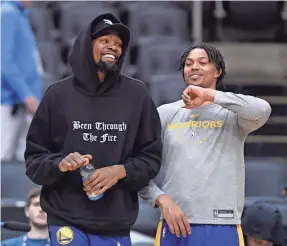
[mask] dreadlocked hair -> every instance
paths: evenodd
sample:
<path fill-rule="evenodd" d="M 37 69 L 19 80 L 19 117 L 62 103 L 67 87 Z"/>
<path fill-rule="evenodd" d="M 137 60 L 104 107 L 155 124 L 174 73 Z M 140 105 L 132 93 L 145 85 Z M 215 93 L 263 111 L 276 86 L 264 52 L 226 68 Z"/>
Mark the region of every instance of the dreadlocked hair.
<path fill-rule="evenodd" d="M 215 63 L 217 69 L 219 72 L 221 68 L 222 73 L 221 74 L 217 79 L 216 85 L 216 89 L 221 91 L 225 91 L 225 86 L 223 83 L 223 79 L 226 74 L 225 66 L 225 62 L 223 57 L 219 50 L 212 46 L 207 44 L 197 44 L 190 47 L 182 54 L 180 64 L 179 71 L 182 70 L 183 78 L 184 76 L 184 68 L 186 59 L 191 50 L 198 48 L 199 49 L 204 49 L 206 52 L 208 56 L 210 62 Z"/>

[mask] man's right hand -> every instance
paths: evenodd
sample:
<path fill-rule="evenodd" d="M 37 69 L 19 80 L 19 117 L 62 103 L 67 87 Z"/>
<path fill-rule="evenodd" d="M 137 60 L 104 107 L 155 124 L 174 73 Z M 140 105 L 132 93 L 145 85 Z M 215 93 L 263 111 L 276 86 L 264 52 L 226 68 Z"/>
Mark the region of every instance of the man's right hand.
<path fill-rule="evenodd" d="M 187 234 L 191 234 L 191 228 L 186 217 L 181 209 L 172 199 L 172 198 L 165 194 L 160 196 L 156 199 L 156 203 L 160 206 L 163 218 L 165 219 L 168 225 L 171 232 L 171 233 L 176 234 L 177 237 L 180 237 L 181 233 L 185 238 Z"/>
<path fill-rule="evenodd" d="M 62 160 L 59 164 L 59 168 L 61 172 L 72 171 L 82 166 L 86 165 L 92 160 L 92 156 L 88 154 L 86 155 L 82 155 L 77 152 L 73 152 L 75 153 L 71 153 Z"/>

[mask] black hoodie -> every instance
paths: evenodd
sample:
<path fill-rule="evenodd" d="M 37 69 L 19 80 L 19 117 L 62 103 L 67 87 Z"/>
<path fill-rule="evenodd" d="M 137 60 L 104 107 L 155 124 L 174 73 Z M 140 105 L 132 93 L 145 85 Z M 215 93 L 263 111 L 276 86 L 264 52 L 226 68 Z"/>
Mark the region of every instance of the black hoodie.
<path fill-rule="evenodd" d="M 41 206 L 48 216 L 48 225 L 70 225 L 82 230 L 87 233 L 102 235 L 128 235 L 131 227 L 137 218 L 138 210 L 138 202 L 137 191 L 147 185 L 159 172 L 161 159 L 161 127 L 158 113 L 145 85 L 141 82 L 120 74 L 120 71 L 109 74 L 104 82 L 100 83 L 97 74 L 97 68 L 92 56 L 92 42 L 91 38 L 92 26 L 102 20 L 102 16 L 95 19 L 84 29 L 80 33 L 76 39 L 70 55 L 70 60 L 73 76 L 63 80 L 49 87 L 45 94 L 33 119 L 27 137 L 27 145 L 25 154 L 26 164 L 26 175 L 35 183 L 43 186 L 41 197 Z M 119 164 L 123 164 L 126 170 L 126 177 L 104 193 L 104 197 L 96 201 L 90 201 L 83 190 L 83 186 L 79 170 L 62 173 L 59 169 L 59 162 L 71 152 L 78 152 L 82 154 L 91 154 L 93 158 L 92 164 L 97 168 Z M 127 43 L 123 43 L 123 53 L 119 61 L 119 67 L 122 66 L 124 55 L 127 49 Z M 112 16 L 107 16 L 115 22 L 119 21 Z"/>

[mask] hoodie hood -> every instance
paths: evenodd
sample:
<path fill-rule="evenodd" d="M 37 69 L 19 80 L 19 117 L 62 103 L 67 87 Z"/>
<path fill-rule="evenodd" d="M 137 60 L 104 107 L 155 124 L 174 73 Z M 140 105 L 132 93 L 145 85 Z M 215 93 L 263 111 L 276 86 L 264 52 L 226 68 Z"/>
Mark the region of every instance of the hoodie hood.
<path fill-rule="evenodd" d="M 127 50 L 130 38 L 130 30 L 124 25 L 112 14 L 108 13 L 109 14 L 104 14 L 97 17 L 93 20 L 84 28 L 81 31 L 76 38 L 71 50 L 69 57 L 69 60 L 74 78 L 74 81 L 76 88 L 86 95 L 91 96 L 103 96 L 111 93 L 118 86 L 120 73 Z M 122 50 L 122 54 L 118 61 L 118 69 L 114 72 L 107 72 L 105 81 L 101 83 L 98 77 L 97 73 L 99 69 L 96 64 L 93 57 L 93 46 L 92 48 L 93 37 L 99 37 L 107 30 L 115 30 L 119 35 L 123 43 Z"/>

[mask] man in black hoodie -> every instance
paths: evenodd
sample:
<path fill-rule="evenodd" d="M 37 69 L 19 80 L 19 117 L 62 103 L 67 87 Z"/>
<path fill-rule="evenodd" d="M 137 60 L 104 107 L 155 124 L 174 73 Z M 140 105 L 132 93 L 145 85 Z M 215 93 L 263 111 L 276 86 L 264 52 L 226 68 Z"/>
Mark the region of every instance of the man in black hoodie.
<path fill-rule="evenodd" d="M 26 164 L 26 174 L 35 183 L 43 186 L 41 197 L 41 206 L 47 214 L 51 241 L 52 245 L 63 245 L 67 244 L 79 246 L 96 245 L 131 245 L 129 236 L 130 230 L 138 215 L 138 202 L 137 191 L 147 185 L 159 172 L 161 159 L 161 126 L 158 113 L 145 85 L 141 82 L 122 75 L 120 71 L 128 45 L 130 34 L 128 28 L 111 14 L 104 14 L 96 18 L 84 29 L 80 32 L 76 39 L 70 54 L 70 59 L 73 75 L 49 87 L 45 94 L 33 119 L 27 137 L 27 145 L 25 154 Z M 82 180 L 79 169 L 88 162 L 92 163 L 96 170 L 94 174 L 88 178 L 83 187 Z M 101 199 L 94 201 L 89 200 L 88 195 L 94 194 L 98 195 L 105 193 Z"/>

